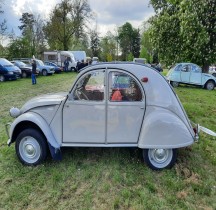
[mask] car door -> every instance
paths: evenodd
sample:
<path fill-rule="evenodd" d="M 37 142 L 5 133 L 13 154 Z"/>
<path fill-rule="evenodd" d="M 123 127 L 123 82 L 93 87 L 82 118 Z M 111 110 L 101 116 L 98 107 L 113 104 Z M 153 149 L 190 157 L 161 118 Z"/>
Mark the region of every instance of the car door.
<path fill-rule="evenodd" d="M 108 78 L 108 84 L 107 115 L 107 136 L 106 143 L 110 143 L 114 144 L 121 143 L 129 144 L 133 143 L 137 143 L 142 123 L 145 110 L 145 103 L 144 92 L 140 84 L 131 74 L 123 72 L 119 70 L 109 70 L 107 78 Z"/>
<path fill-rule="evenodd" d="M 190 69 L 190 65 L 188 64 L 186 64 L 182 66 L 181 69 L 181 82 L 184 83 L 190 83 L 190 73 L 191 75 Z"/>
<path fill-rule="evenodd" d="M 105 125 L 106 119 L 105 88 L 105 70 L 101 69 L 102 70 L 96 70 L 86 73 L 80 78 L 77 81 L 63 108 L 63 143 L 105 143 L 106 127 Z"/>
<path fill-rule="evenodd" d="M 202 71 L 200 67 L 194 64 L 191 64 L 191 71 L 190 82 L 191 84 L 202 85 Z"/>

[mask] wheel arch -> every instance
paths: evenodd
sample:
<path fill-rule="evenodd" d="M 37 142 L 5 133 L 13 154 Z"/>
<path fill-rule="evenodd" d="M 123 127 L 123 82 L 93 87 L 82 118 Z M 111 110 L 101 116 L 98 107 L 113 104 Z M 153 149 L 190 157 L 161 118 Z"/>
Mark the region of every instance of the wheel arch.
<path fill-rule="evenodd" d="M 11 125 L 10 131 L 10 135 L 11 139 L 10 138 L 10 143 L 14 142 L 19 133 L 25 129 L 29 128 L 33 128 L 37 129 L 44 135 L 46 139 L 48 144 L 50 145 L 55 149 L 60 149 L 60 147 L 59 143 L 57 143 L 56 139 L 53 134 L 48 124 L 39 114 L 31 112 L 28 112 L 21 115 L 17 118 L 15 120 Z"/>
<path fill-rule="evenodd" d="M 209 82 L 213 82 L 215 87 L 216 85 L 215 79 L 214 81 L 211 77 L 211 79 L 209 79 L 205 82 L 204 87 L 206 88 L 207 83 Z"/>

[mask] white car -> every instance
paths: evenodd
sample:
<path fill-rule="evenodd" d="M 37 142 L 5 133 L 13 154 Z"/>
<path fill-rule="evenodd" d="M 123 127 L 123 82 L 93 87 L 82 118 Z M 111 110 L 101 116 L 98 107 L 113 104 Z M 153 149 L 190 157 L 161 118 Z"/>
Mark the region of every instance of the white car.
<path fill-rule="evenodd" d="M 216 66 L 210 66 L 209 69 L 209 73 L 216 77 Z"/>
<path fill-rule="evenodd" d="M 157 170 L 172 167 L 176 160 L 178 148 L 185 147 L 194 143 L 198 138 L 198 134 L 197 130 L 193 128 L 181 103 L 170 85 L 162 75 L 157 71 L 144 65 L 130 62 L 131 63 L 103 63 L 89 66 L 79 73 L 70 91 L 65 93 L 49 94 L 36 97 L 25 103 L 21 109 L 13 108 L 10 111 L 11 116 L 15 118 L 12 124 L 6 126 L 9 137 L 8 146 L 15 141 L 16 152 L 18 157 L 23 164 L 30 165 L 36 165 L 44 161 L 47 155 L 48 149 L 54 159 L 61 159 L 61 147 L 139 147 L 143 152 L 143 156 L 144 160 L 150 168 Z"/>

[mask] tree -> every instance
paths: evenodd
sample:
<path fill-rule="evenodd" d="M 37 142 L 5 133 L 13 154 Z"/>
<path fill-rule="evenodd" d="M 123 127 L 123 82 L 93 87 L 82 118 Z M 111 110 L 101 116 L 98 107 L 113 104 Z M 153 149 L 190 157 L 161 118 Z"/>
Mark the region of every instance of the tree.
<path fill-rule="evenodd" d="M 141 38 L 141 48 L 140 57 L 142 58 L 146 58 L 148 63 L 155 62 L 155 63 L 157 62 L 158 64 L 158 60 L 156 61 L 151 60 L 153 59 L 153 54 L 154 56 L 155 52 L 153 49 L 153 45 L 152 45 L 150 32 L 151 26 L 150 21 L 151 19 L 148 21 L 143 22 L 143 32 Z"/>
<path fill-rule="evenodd" d="M 132 52 L 131 52 L 133 56 L 133 57 L 137 57 L 137 59 L 140 55 L 140 39 L 141 41 L 139 29 L 133 29 L 133 37 L 132 41 L 133 39 L 132 44 Z"/>
<path fill-rule="evenodd" d="M 110 32 L 108 32 L 105 37 L 102 38 L 99 45 L 100 47 L 100 57 L 102 61 L 111 61 L 115 59 L 116 49 L 116 43 L 115 36 Z"/>
<path fill-rule="evenodd" d="M 75 38 L 79 39 L 83 37 L 85 37 L 84 28 L 84 27 L 88 28 L 87 22 L 88 24 L 88 19 L 92 17 L 90 5 L 89 5 L 87 0 L 74 0 L 72 4 L 71 17 L 75 25 L 76 30 L 75 31 L 75 35 L 74 33 Z"/>
<path fill-rule="evenodd" d="M 6 35 L 7 26 L 6 23 L 7 23 L 5 19 L 1 22 L 0 23 L 0 41 L 3 40 Z M 2 9 L 2 2 L 4 2 L 0 0 L 0 14 L 4 13 L 4 11 Z"/>
<path fill-rule="evenodd" d="M 36 18 L 33 14 L 27 13 L 23 13 L 21 18 L 20 19 L 22 25 L 17 27 L 22 31 L 23 38 L 28 40 L 27 44 L 31 52 L 31 56 L 33 55 L 38 56 L 42 53 L 45 47 L 45 38 L 43 30 L 44 25 L 44 21 L 41 19 L 40 15 L 36 16 Z"/>
<path fill-rule="evenodd" d="M 123 60 L 127 60 L 127 57 L 131 52 L 134 57 L 139 57 L 140 49 L 140 36 L 139 31 L 138 29 L 134 29 L 130 23 L 126 22 L 124 25 L 118 28 L 118 39 L 120 47 L 122 54 L 122 58 Z"/>
<path fill-rule="evenodd" d="M 208 0 L 204 1 L 196 0 L 192 0 L 188 1 L 184 0 L 151 0 L 151 4 L 152 4 L 156 12 L 155 17 L 151 21 L 152 26 L 151 29 L 151 34 L 153 45 L 157 49 L 159 57 L 168 64 L 173 64 L 171 63 L 178 62 L 187 61 L 196 63 L 202 66 L 204 71 L 208 71 L 208 66 L 216 61 L 216 37 L 215 33 L 216 17 L 216 4 L 215 0 Z"/>
<path fill-rule="evenodd" d="M 204 71 L 208 73 L 209 65 L 216 62 L 216 0 L 208 0 L 204 1 L 196 0 L 191 0 L 189 1 L 182 1 L 180 7 L 181 35 L 183 39 L 184 45 L 184 57 L 191 60 L 191 61 L 196 63 L 202 65 Z"/>
<path fill-rule="evenodd" d="M 8 55 L 9 59 L 25 57 L 31 57 L 32 55 L 32 51 L 30 47 L 29 49 L 29 41 L 30 41 L 27 37 L 23 36 L 25 37 L 15 39 L 10 42 L 8 48 Z"/>
<path fill-rule="evenodd" d="M 50 18 L 45 27 L 44 26 L 44 31 L 45 31 L 49 46 L 53 49 L 64 50 L 68 50 L 72 44 L 72 42 L 74 39 L 78 40 L 82 37 L 84 36 L 84 28 L 87 20 L 90 16 L 90 12 L 91 10 L 87 0 L 64 0 L 59 4 L 57 4 L 53 11 L 51 13 Z"/>
<path fill-rule="evenodd" d="M 99 44 L 100 40 L 99 39 L 99 35 L 96 29 L 95 30 L 91 30 L 90 33 L 90 46 L 92 54 L 92 57 L 99 57 Z"/>

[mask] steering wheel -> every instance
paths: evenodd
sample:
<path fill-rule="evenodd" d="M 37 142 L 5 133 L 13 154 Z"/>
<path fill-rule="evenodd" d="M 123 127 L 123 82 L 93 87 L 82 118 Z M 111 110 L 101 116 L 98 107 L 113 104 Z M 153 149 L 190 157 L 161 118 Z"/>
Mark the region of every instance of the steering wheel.
<path fill-rule="evenodd" d="M 84 100 L 82 99 L 86 100 L 89 100 L 87 96 L 83 91 L 82 89 L 84 88 L 82 87 L 78 88 L 77 87 L 76 91 L 75 91 L 77 96 L 79 100 Z"/>

